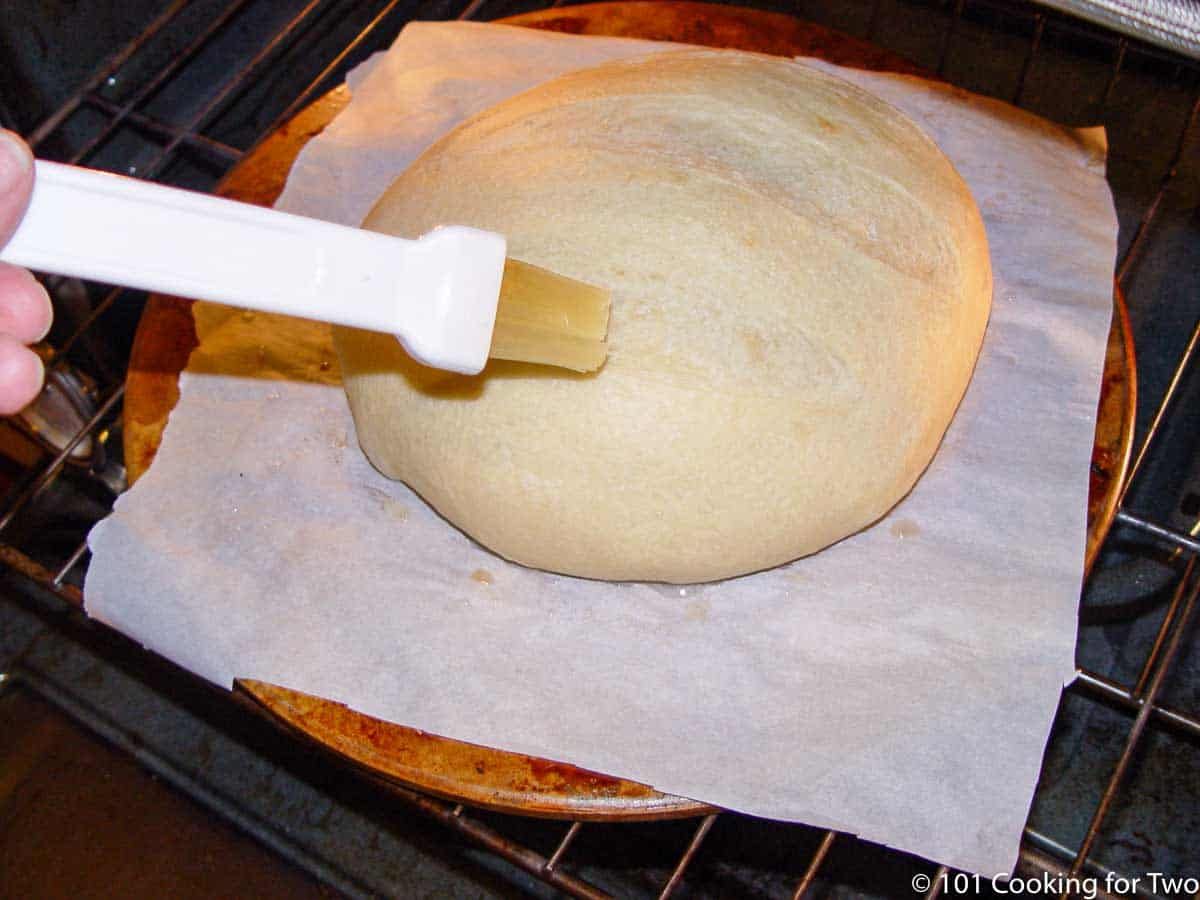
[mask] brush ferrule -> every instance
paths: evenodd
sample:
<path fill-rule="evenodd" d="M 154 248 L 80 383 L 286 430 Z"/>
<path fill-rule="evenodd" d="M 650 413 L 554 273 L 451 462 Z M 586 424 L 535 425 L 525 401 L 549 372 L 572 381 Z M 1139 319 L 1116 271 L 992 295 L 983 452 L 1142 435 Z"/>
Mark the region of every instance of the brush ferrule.
<path fill-rule="evenodd" d="M 466 374 L 475 374 L 482 370 L 488 359 L 504 268 L 506 240 L 498 234 L 464 226 L 444 226 L 431 231 L 407 248 L 397 290 L 397 336 L 408 353 L 423 364 Z"/>

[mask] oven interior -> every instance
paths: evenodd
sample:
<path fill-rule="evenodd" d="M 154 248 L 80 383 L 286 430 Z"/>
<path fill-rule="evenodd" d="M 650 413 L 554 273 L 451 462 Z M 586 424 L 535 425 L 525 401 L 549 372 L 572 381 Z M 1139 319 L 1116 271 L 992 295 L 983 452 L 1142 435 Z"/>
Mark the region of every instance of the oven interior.
<path fill-rule="evenodd" d="M 81 615 L 80 590 L 87 563 L 85 535 L 125 487 L 120 435 L 123 377 L 144 297 L 102 285 L 50 278 L 57 320 L 46 342 L 49 380 L 37 409 L 0 425 L 0 723 L 0 880 L 43 857 L 5 855 L 5 848 L 43 840 L 86 858 L 88 841 L 30 833 L 21 838 L 19 735 L 49 727 L 47 740 L 102 744 L 107 755 L 86 756 L 84 780 L 100 781 L 121 759 L 268 849 L 322 890 L 350 895 L 574 896 L 911 896 L 913 875 L 940 872 L 932 864 L 841 835 L 732 815 L 663 823 L 593 824 L 542 821 L 465 808 L 379 781 L 302 741 L 288 739 L 259 713 Z M 1136 355 L 1137 400 L 1133 463 L 1119 514 L 1082 593 L 1076 681 L 1064 692 L 1025 835 L 1020 872 L 1200 875 L 1200 662 L 1193 613 L 1200 582 L 1195 566 L 1200 519 L 1200 378 L 1193 357 L 1200 335 L 1200 63 L 1193 57 L 1037 5 L 999 0 L 803 0 L 754 4 L 865 38 L 968 90 L 1010 101 L 1057 122 L 1108 127 L 1108 177 L 1121 224 L 1117 280 L 1127 299 Z M 0 87 L 0 123 L 28 137 L 39 155 L 208 191 L 257 143 L 416 19 L 496 19 L 545 6 L 523 1 L 197 0 L 10 4 L 0 22 L 5 71 Z M 98 829 L 97 818 L 70 812 L 91 795 L 57 792 L 44 801 L 62 806 L 60 820 Z M 1182 897 L 1186 892 L 1142 879 L 1139 893 Z"/>

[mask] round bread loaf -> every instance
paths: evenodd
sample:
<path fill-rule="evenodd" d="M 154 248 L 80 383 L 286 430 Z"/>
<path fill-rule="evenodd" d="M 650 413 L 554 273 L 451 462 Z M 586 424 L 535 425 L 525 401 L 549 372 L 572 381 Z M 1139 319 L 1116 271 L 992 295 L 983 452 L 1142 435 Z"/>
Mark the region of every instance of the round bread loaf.
<path fill-rule="evenodd" d="M 729 51 L 689 50 L 615 62 L 555 79 L 471 118 L 427 151 L 386 191 L 364 224 L 374 230 L 413 238 L 441 223 L 469 224 L 506 234 L 512 256 L 612 290 L 609 360 L 592 376 L 496 360 L 475 378 L 425 368 L 408 358 L 391 336 L 337 328 L 336 341 L 361 447 L 380 472 L 407 483 L 450 521 L 491 550 L 521 564 L 589 578 L 687 583 L 725 578 L 782 564 L 820 549 L 876 521 L 906 494 L 930 462 L 970 379 L 990 309 L 991 275 L 984 227 L 969 191 L 934 143 L 898 111 L 848 83 L 786 60 Z"/>

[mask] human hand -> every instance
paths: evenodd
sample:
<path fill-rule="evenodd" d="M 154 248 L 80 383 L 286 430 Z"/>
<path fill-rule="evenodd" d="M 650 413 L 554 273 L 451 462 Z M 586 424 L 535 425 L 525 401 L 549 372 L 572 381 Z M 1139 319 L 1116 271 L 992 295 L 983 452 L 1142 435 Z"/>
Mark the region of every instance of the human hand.
<path fill-rule="evenodd" d="M 0 262 L 0 416 L 16 413 L 34 399 L 40 391 L 44 377 L 43 362 L 27 345 L 40 341 L 48 333 L 52 319 L 52 308 L 47 292 L 28 270 Z M 28 205 L 34 178 L 32 153 L 22 139 L 14 133 L 0 129 L 0 246 L 4 246 L 15 231 Z"/>

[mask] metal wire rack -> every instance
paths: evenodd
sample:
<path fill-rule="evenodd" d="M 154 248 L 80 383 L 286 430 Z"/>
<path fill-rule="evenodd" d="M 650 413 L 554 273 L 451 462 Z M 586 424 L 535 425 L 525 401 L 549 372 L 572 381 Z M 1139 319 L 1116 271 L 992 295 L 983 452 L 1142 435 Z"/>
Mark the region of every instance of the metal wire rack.
<path fill-rule="evenodd" d="M 1200 293 L 1200 265 L 1179 247 L 1195 237 L 1200 129 L 1200 70 L 1194 61 L 1034 6 L 988 0 L 862 2 L 855 5 L 769 4 L 860 36 L 900 53 L 953 82 L 1070 123 L 1107 121 L 1114 142 L 1110 173 L 1122 226 L 1116 281 L 1128 295 L 1139 352 L 1140 406 L 1137 448 L 1102 562 L 1085 595 L 1106 593 L 1089 605 L 1162 610 L 1145 653 L 1105 672 L 1081 650 L 1078 676 L 1065 694 L 1061 719 L 1073 703 L 1097 704 L 1122 721 L 1118 752 L 1093 769 L 1100 796 L 1076 805 L 1086 824 L 1072 839 L 1029 825 L 1018 873 L 1134 878 L 1097 857 L 1115 808 L 1143 777 L 1149 733 L 1166 732 L 1191 754 L 1193 778 L 1200 749 L 1200 713 L 1191 644 L 1200 579 L 1200 474 L 1187 467 L 1196 450 L 1194 360 L 1200 335 L 1194 300 Z M 41 155 L 208 190 L 262 138 L 337 83 L 351 66 L 390 43 L 405 22 L 420 18 L 490 19 L 545 5 L 494 0 L 356 3 L 333 0 L 272 4 L 250 0 L 174 0 L 50 113 L 24 132 Z M 49 372 L 71 374 L 81 393 L 73 432 L 27 449 L 0 502 L 0 559 L 13 582 L 77 611 L 87 558 L 86 531 L 107 510 L 120 477 L 98 488 L 99 463 L 77 464 L 81 448 L 109 446 L 108 466 L 118 445 L 125 359 L 95 346 L 127 348 L 136 304 L 120 290 L 88 284 L 82 310 L 55 338 L 47 354 Z M 580 836 L 592 827 L 576 821 L 551 826 L 475 811 L 391 784 L 389 795 L 567 895 L 605 897 L 611 892 L 569 866 Z M 247 822 L 230 803 L 211 796 L 18 661 L 0 679 L 0 691 L 23 684 L 160 770 L 162 775 L 349 894 L 355 887 L 288 845 L 267 823 Z M 870 852 L 849 836 L 779 825 L 776 834 L 796 852 L 784 878 L 743 892 L 763 896 L 845 893 L 839 874 L 856 863 L 829 864 L 832 853 Z M 660 882 L 638 889 L 650 894 L 726 895 L 735 862 L 704 859 L 714 828 L 741 817 L 713 814 L 691 823 L 666 864 L 655 863 Z M 925 873 L 929 897 L 955 892 L 952 872 L 909 859 L 901 871 Z M 71 494 L 85 495 L 84 514 L 61 512 Z M 1104 577 L 1110 569 L 1134 572 L 1115 590 Z M 1057 74 L 1067 62 L 1086 76 L 1061 82 Z M 872 890 L 911 896 L 908 882 Z M 221 72 L 217 79 L 196 74 L 202 63 Z M 5 126 L 21 125 L 4 105 Z M 1178 786 L 1195 798 L 1198 782 Z M 54 285 L 59 300 L 71 286 Z"/>

